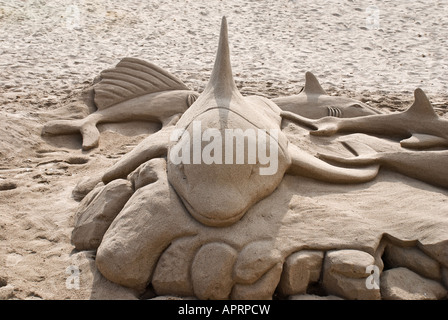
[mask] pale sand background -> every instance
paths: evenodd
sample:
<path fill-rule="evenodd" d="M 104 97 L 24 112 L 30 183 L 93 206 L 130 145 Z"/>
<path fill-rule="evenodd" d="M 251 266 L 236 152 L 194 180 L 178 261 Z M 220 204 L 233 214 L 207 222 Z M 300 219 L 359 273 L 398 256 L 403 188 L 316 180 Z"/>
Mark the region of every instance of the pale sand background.
<path fill-rule="evenodd" d="M 0 192 L 0 280 L 3 284 L 0 297 L 58 299 L 91 297 L 87 279 L 83 277 L 80 290 L 66 290 L 67 269 L 72 263 L 70 239 L 71 219 L 78 203 L 71 198 L 71 191 L 79 179 L 109 165 L 142 138 L 124 126 L 119 133 L 104 130 L 100 148 L 84 155 L 79 149 L 79 138 L 68 145 L 62 140 L 48 144 L 40 138 L 41 125 L 49 119 L 84 116 L 88 111 L 77 100 L 79 94 L 102 70 L 113 67 L 122 57 L 132 56 L 153 62 L 175 74 L 193 89 L 201 91 L 209 77 L 215 55 L 221 18 L 224 14 L 228 20 L 233 69 L 238 86 L 244 94 L 259 94 L 269 97 L 294 94 L 300 91 L 306 71 L 313 71 L 330 94 L 343 94 L 358 98 L 387 112 L 408 107 L 412 101 L 412 91 L 419 86 L 427 93 L 440 115 L 444 116 L 448 103 L 448 4 L 444 0 L 418 1 L 396 0 L 392 1 L 292 0 L 264 1 L 42 1 L 14 1 L 0 0 L 0 183 L 17 183 L 17 189 Z M 91 161 L 84 165 L 76 164 L 75 155 Z M 142 134 L 151 130 L 141 129 Z"/>

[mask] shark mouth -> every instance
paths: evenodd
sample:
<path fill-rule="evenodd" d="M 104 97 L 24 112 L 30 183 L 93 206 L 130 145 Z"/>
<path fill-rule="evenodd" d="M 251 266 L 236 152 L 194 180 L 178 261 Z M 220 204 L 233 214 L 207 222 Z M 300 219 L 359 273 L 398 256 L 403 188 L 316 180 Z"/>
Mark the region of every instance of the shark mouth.
<path fill-rule="evenodd" d="M 214 227 L 221 227 L 228 226 L 236 222 L 241 219 L 241 218 L 247 211 L 249 206 L 238 212 L 228 217 L 224 218 L 223 219 L 221 215 L 219 218 L 214 218 L 208 217 L 200 213 L 196 210 L 193 207 L 184 197 L 179 194 L 178 195 L 187 210 L 191 215 L 194 219 L 207 226 Z"/>

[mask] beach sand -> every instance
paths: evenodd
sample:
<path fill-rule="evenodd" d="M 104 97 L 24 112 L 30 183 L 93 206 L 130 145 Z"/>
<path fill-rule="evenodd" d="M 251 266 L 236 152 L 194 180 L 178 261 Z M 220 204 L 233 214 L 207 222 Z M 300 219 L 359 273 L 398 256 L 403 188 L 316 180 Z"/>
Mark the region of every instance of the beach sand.
<path fill-rule="evenodd" d="M 101 126 L 101 145 L 90 152 L 81 152 L 81 137 L 42 139 L 41 134 L 42 125 L 53 119 L 81 118 L 93 111 L 81 101 L 81 94 L 103 70 L 114 67 L 123 57 L 135 57 L 152 62 L 174 74 L 192 89 L 201 92 L 208 80 L 216 53 L 221 16 L 226 16 L 228 21 L 232 66 L 238 88 L 244 95 L 255 94 L 270 98 L 300 93 L 306 71 L 313 72 L 330 95 L 344 95 L 358 99 L 385 112 L 404 110 L 413 102 L 413 90 L 419 87 L 425 91 L 440 116 L 447 118 L 448 102 L 448 5 L 442 0 L 419 2 L 402 0 L 384 1 L 351 0 L 207 1 L 68 1 L 24 1 L 0 0 L 0 299 L 87 299 L 102 296 L 91 287 L 98 275 L 84 253 L 74 254 L 70 239 L 74 216 L 78 203 L 72 196 L 72 190 L 81 179 L 90 176 L 111 165 L 158 126 L 137 125 Z M 74 272 L 69 266 L 83 264 L 80 287 L 75 290 L 69 281 Z M 433 210 L 446 210 L 446 204 L 433 205 Z"/>

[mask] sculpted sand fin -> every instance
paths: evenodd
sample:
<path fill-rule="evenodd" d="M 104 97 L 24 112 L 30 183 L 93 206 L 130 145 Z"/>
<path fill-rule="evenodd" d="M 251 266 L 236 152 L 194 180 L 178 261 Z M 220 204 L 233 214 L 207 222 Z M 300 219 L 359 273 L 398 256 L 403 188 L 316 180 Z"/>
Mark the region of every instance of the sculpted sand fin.
<path fill-rule="evenodd" d="M 376 151 L 366 144 L 359 142 L 355 140 L 349 141 L 343 141 L 342 143 L 347 150 L 354 154 L 355 156 L 346 158 L 336 155 L 327 154 L 323 153 L 318 153 L 317 156 L 320 159 L 346 165 L 368 165 L 377 164 L 380 158 L 380 154 Z"/>
<path fill-rule="evenodd" d="M 356 156 L 370 156 L 375 155 L 378 153 L 376 151 L 369 146 L 363 143 L 354 140 L 352 141 L 343 141 L 342 144 L 344 147 Z"/>
<path fill-rule="evenodd" d="M 228 34 L 226 17 L 222 18 L 220 35 L 218 48 L 214 66 L 210 79 L 205 89 L 203 94 L 206 95 L 213 93 L 214 97 L 218 99 L 231 97 L 234 94 L 240 95 L 233 78 L 230 57 L 230 53 L 228 41 Z"/>
<path fill-rule="evenodd" d="M 438 117 L 433 108 L 429 100 L 423 90 L 419 88 L 418 88 L 414 91 L 414 95 L 415 99 L 413 104 L 406 112 L 406 113 L 421 117 L 422 116 L 429 117 L 427 116 L 434 117 Z"/>
<path fill-rule="evenodd" d="M 123 58 L 114 68 L 103 71 L 100 75 L 101 81 L 94 86 L 94 100 L 95 104 L 100 111 L 118 103 L 140 96 L 151 93 L 173 90 L 189 90 L 185 84 L 167 71 L 151 63 L 135 58 Z"/>
<path fill-rule="evenodd" d="M 425 149 L 435 147 L 448 145 L 448 143 L 446 139 L 441 137 L 431 135 L 414 133 L 410 138 L 406 139 L 400 141 L 401 146 L 405 148 L 418 149 Z"/>
<path fill-rule="evenodd" d="M 190 91 L 184 83 L 168 72 L 148 62 L 134 58 L 124 58 L 113 68 L 101 72 L 99 81 L 92 87 L 93 94 L 89 95 L 89 105 L 95 105 L 98 110 L 83 119 L 71 120 L 57 120 L 48 122 L 42 129 L 42 135 L 72 134 L 80 131 L 83 141 L 82 146 L 83 150 L 88 150 L 98 146 L 100 137 L 100 133 L 97 127 L 98 123 L 113 123 L 138 120 L 143 121 L 160 121 L 164 127 L 171 121 L 171 117 L 182 113 L 193 104 L 198 96 L 196 92 Z"/>
<path fill-rule="evenodd" d="M 323 181 L 335 183 L 361 183 L 371 181 L 377 176 L 379 169 L 379 164 L 374 164 L 361 168 L 345 168 L 331 165 L 311 155 L 292 144 L 288 144 L 288 148 L 292 162 L 290 167 L 288 170 L 288 174 L 304 176 Z"/>
<path fill-rule="evenodd" d="M 312 94 L 319 95 L 317 94 L 327 95 L 326 91 L 322 88 L 319 82 L 315 76 L 310 72 L 306 72 L 305 77 L 305 86 L 302 92 L 306 94 Z"/>
<path fill-rule="evenodd" d="M 356 141 L 343 142 L 344 146 L 355 154 L 360 154 L 357 156 L 345 158 L 340 156 L 327 154 L 318 154 L 319 158 L 327 161 L 345 165 L 356 166 L 378 165 L 387 167 L 407 176 L 414 178 L 439 187 L 448 188 L 448 176 L 442 173 L 446 165 L 448 158 L 448 150 L 436 151 L 406 151 L 376 152 L 368 146 Z"/>

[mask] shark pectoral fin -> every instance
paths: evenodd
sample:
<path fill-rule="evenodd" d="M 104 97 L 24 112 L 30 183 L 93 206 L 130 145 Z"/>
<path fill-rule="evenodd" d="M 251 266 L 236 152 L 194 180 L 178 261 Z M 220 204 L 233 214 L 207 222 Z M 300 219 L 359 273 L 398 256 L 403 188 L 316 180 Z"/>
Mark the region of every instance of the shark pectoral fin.
<path fill-rule="evenodd" d="M 318 124 L 317 129 L 318 130 L 311 131 L 310 134 L 316 136 L 329 136 L 333 135 L 337 133 L 339 129 L 336 121 L 333 120 L 337 120 L 340 118 L 330 117 L 326 117 L 319 120 L 323 120 Z"/>
<path fill-rule="evenodd" d="M 413 134 L 410 138 L 406 139 L 400 141 L 400 145 L 405 148 L 416 149 L 425 149 L 435 147 L 443 146 L 447 146 L 448 145 L 448 141 L 446 139 L 436 136 L 424 134 Z"/>
<path fill-rule="evenodd" d="M 141 142 L 130 152 L 126 154 L 108 170 L 103 174 L 102 181 L 106 184 L 113 180 L 121 178 L 126 178 L 128 174 L 132 172 L 142 164 L 151 159 L 166 156 L 171 134 L 175 127 L 171 126 L 150 135 Z"/>
<path fill-rule="evenodd" d="M 341 119 L 333 117 L 326 117 L 318 119 L 310 119 L 296 114 L 288 111 L 281 111 L 280 114 L 282 118 L 290 120 L 300 125 L 303 125 L 311 129 L 310 134 L 318 136 L 331 136 L 339 131 L 339 122 Z"/>
<path fill-rule="evenodd" d="M 281 111 L 280 116 L 284 119 L 286 119 L 294 122 L 300 125 L 303 125 L 313 130 L 317 130 L 319 128 L 315 125 L 316 121 L 317 120 L 307 118 L 299 115 L 295 113 L 288 111 Z"/>
<path fill-rule="evenodd" d="M 344 157 L 328 154 L 318 153 L 317 157 L 320 159 L 341 164 L 352 165 L 367 165 L 378 164 L 380 158 L 379 153 L 367 145 L 363 143 L 356 141 L 343 141 L 342 143 L 347 150 L 354 154 L 354 157 Z"/>
<path fill-rule="evenodd" d="M 377 164 L 372 165 L 362 168 L 346 168 L 332 165 L 305 152 L 294 145 L 290 144 L 288 148 L 292 162 L 288 172 L 289 174 L 305 176 L 308 177 L 323 181 L 335 183 L 361 183 L 370 181 L 377 176 L 379 169 L 379 165 Z"/>

